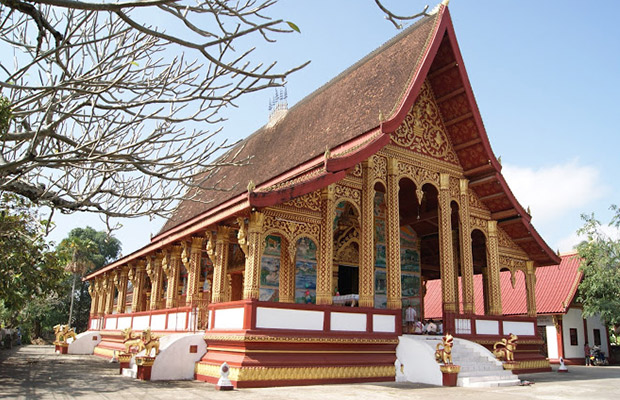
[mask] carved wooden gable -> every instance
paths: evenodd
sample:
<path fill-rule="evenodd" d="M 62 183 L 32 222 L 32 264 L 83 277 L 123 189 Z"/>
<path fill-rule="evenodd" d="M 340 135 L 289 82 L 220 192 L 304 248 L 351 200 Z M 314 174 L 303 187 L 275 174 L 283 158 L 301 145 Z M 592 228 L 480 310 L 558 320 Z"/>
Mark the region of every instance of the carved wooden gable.
<path fill-rule="evenodd" d="M 460 165 L 459 160 L 454 150 L 449 137 L 446 133 L 445 127 L 429 83 L 425 81 L 416 101 L 400 126 L 392 135 L 392 141 L 397 145 L 423 155 L 428 156 L 455 165 Z"/>

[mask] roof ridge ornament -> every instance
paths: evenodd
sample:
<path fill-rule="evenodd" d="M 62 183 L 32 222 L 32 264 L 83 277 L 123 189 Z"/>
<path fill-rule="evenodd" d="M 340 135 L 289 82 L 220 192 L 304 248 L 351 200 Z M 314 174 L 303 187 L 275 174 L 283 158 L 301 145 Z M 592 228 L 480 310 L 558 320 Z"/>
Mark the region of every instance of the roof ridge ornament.
<path fill-rule="evenodd" d="M 441 6 L 447 7 L 450 1 L 451 0 L 443 0 L 443 1 L 435 6 L 428 14 L 429 15 L 435 15 L 440 10 Z"/>

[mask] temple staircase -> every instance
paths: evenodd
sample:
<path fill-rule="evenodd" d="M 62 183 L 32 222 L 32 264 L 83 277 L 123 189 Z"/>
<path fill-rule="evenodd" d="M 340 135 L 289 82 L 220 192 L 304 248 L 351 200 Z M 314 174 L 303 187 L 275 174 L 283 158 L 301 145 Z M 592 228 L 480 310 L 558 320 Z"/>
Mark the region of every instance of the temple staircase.
<path fill-rule="evenodd" d="M 497 361 L 491 352 L 479 344 L 463 339 L 455 338 L 452 353 L 453 363 L 462 367 L 458 377 L 457 386 L 472 387 L 488 387 L 513 386 L 521 384 L 518 376 L 509 371 L 503 369 L 501 362 Z M 442 342 L 442 336 L 404 335 L 399 338 L 399 344 L 397 348 L 397 363 L 403 363 L 402 374 L 404 379 L 411 382 L 425 383 L 437 385 L 442 385 L 442 375 L 436 362 L 434 356 L 436 345 Z"/>

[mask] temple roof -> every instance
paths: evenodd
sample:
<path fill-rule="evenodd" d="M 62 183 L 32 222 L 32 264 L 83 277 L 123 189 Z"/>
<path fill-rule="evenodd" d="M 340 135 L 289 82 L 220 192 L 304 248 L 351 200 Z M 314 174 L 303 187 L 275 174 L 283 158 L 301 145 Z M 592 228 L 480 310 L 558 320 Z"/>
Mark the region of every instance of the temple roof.
<path fill-rule="evenodd" d="M 104 268 L 109 269 L 138 258 L 164 246 L 202 232 L 215 224 L 251 208 L 277 204 L 325 186 L 342 178 L 348 169 L 378 151 L 390 141 L 390 136 L 401 125 L 425 83 L 429 82 L 441 114 L 446 131 L 469 185 L 500 226 L 528 255 L 538 265 L 558 264 L 559 259 L 538 234 L 530 222 L 531 217 L 516 200 L 501 173 L 501 166 L 492 151 L 465 69 L 448 9 L 442 4 L 436 13 L 423 18 L 349 68 L 294 106 L 275 124 L 265 126 L 245 139 L 219 159 L 218 163 L 249 158 L 247 165 L 221 168 L 205 173 L 202 185 L 230 190 L 192 190 L 148 246 Z M 286 190 L 276 189 L 277 184 L 295 180 L 308 173 L 314 177 L 309 184 L 303 182 Z M 249 181 L 256 185 L 254 191 L 247 191 Z M 323 156 L 328 148 L 333 158 L 327 159 Z"/>
<path fill-rule="evenodd" d="M 565 314 L 575 299 L 578 287 L 584 274 L 579 270 L 580 258 L 574 253 L 561 256 L 561 264 L 536 268 L 536 282 L 535 289 L 537 314 Z M 503 315 L 527 315 L 525 280 L 523 274 L 519 272 L 516 273 L 515 286 L 512 288 L 510 271 L 500 271 Z M 425 318 L 441 319 L 442 312 L 441 285 L 441 280 L 433 280 L 426 283 L 426 294 L 424 300 L 424 314 Z M 474 291 L 475 311 L 476 315 L 484 315 L 484 308 L 482 274 L 474 275 Z"/>
<path fill-rule="evenodd" d="M 292 107 L 280 121 L 273 126 L 266 125 L 244 140 L 228 154 L 235 154 L 240 150 L 237 159 L 252 158 L 246 166 L 223 168 L 205 182 L 206 186 L 225 177 L 219 187 L 228 188 L 238 185 L 228 192 L 209 192 L 205 194 L 211 203 L 207 204 L 192 201 L 184 201 L 162 229 L 163 233 L 183 222 L 204 212 L 235 196 L 244 193 L 250 180 L 258 186 L 292 169 L 303 162 L 324 154 L 326 148 L 332 149 L 379 126 L 379 114 L 389 115 L 400 100 L 415 68 L 422 61 L 421 54 L 428 44 L 429 37 L 438 18 L 438 14 L 421 20 L 352 66 Z M 410 62 L 402 62 L 403 58 Z"/>

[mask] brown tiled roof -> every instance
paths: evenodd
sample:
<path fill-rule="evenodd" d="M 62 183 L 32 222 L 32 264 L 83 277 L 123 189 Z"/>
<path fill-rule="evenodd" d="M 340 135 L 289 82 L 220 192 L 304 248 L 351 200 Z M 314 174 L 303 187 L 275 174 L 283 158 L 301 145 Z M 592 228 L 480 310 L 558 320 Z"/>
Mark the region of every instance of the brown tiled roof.
<path fill-rule="evenodd" d="M 244 192 L 250 179 L 258 185 L 292 169 L 305 161 L 322 154 L 326 148 L 334 148 L 378 126 L 380 111 L 387 117 L 399 103 L 417 66 L 422 60 L 422 56 L 431 36 L 439 13 L 424 18 L 376 50 L 291 108 L 282 120 L 272 127 L 265 126 L 241 142 L 237 147 L 242 149 L 237 159 L 252 157 L 248 165 L 222 168 L 205 182 L 206 186 L 221 181 L 217 187 L 224 188 L 235 187 L 230 191 L 209 191 L 199 198 L 209 204 L 187 200 L 181 202 L 177 210 L 160 231 L 161 234 L 190 219 Z M 229 154 L 237 153 L 235 148 Z"/>

